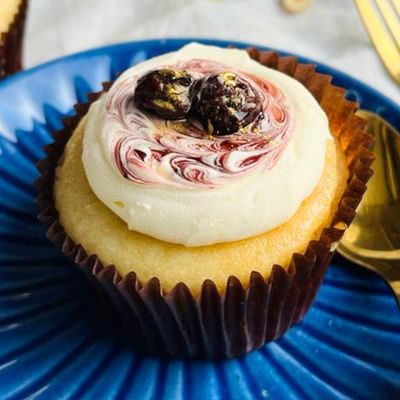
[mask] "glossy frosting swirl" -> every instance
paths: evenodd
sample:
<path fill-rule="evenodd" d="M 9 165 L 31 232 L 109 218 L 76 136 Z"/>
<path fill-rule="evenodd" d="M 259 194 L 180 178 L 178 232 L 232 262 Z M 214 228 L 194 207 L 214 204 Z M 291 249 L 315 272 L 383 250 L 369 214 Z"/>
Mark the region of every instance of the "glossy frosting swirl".
<path fill-rule="evenodd" d="M 313 191 L 321 176 L 324 164 L 326 141 L 331 138 L 326 115 L 312 96 L 299 82 L 279 72 L 265 67 L 251 59 L 244 50 L 224 49 L 192 43 L 177 51 L 140 63 L 129 69 L 116 80 L 110 90 L 91 106 L 86 119 L 82 159 L 88 181 L 93 191 L 102 202 L 127 223 L 128 228 L 164 241 L 191 246 L 200 246 L 244 239 L 268 231 L 288 220 L 296 211 L 304 199 Z M 168 66 L 186 69 L 200 76 L 208 71 L 232 70 L 251 83 L 263 101 L 264 118 L 251 124 L 239 133 L 220 137 L 207 137 L 197 121 L 182 122 L 162 120 L 139 111 L 130 100 L 138 78 L 150 70 Z"/>
<path fill-rule="evenodd" d="M 143 112 L 136 107 L 132 100 L 132 95 L 140 74 L 115 83 L 106 98 L 105 112 L 103 129 L 115 137 L 113 151 L 116 165 L 122 176 L 138 184 L 163 184 L 178 187 L 213 187 L 224 183 L 228 180 L 244 174 L 261 163 L 266 170 L 272 168 L 293 135 L 294 118 L 284 94 L 272 83 L 248 73 L 237 71 L 226 65 L 212 61 L 195 59 L 167 66 L 176 70 L 186 70 L 198 79 L 208 75 L 231 70 L 247 81 L 257 93 L 262 103 L 262 113 L 258 119 L 235 134 L 218 137 L 209 136 L 197 121 L 190 120 L 184 122 L 168 121 Z"/>

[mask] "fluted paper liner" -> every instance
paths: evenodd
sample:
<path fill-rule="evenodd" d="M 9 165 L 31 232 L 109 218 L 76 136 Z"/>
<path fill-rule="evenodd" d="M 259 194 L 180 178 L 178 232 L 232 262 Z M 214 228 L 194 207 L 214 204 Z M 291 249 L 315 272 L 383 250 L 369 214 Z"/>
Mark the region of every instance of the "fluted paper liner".
<path fill-rule="evenodd" d="M 28 0 L 22 0 L 17 12 L 7 31 L 1 34 L 0 39 L 0 78 L 2 78 L 17 71 L 21 70 L 22 66 L 21 62 L 22 56 L 22 43 L 24 32 L 25 23 Z"/>
<path fill-rule="evenodd" d="M 332 132 L 337 139 L 347 158 L 350 174 L 347 186 L 330 226 L 324 229 L 319 240 L 309 242 L 304 254 L 294 253 L 288 269 L 274 264 L 270 277 L 266 279 L 258 272 L 252 272 L 247 289 L 234 275 L 229 277 L 223 294 L 219 292 L 214 282 L 210 280 L 204 281 L 199 296 L 194 297 L 185 283 L 179 283 L 168 293 L 164 292 L 156 276 L 143 286 L 133 271 L 122 278 L 115 265 L 104 265 L 96 255 L 87 254 L 83 247 L 73 242 L 60 224 L 53 196 L 55 169 L 67 141 L 93 101 L 103 92 L 93 93 L 89 96 L 89 103 L 75 105 L 76 115 L 64 119 L 64 129 L 53 133 L 54 143 L 46 147 L 47 157 L 37 164 L 41 175 L 36 184 L 39 194 L 37 200 L 40 210 L 39 219 L 48 227 L 47 236 L 52 241 L 85 272 L 101 291 L 109 297 L 125 322 L 125 329 L 132 337 L 138 347 L 150 353 L 178 357 L 191 357 L 216 359 L 240 356 L 282 336 L 287 329 L 301 320 L 312 303 L 339 240 L 354 217 L 356 208 L 360 201 L 372 172 L 369 167 L 374 157 L 368 149 L 373 139 L 364 132 L 365 121 L 354 114 L 358 104 L 344 99 L 345 90 L 330 84 L 331 76 L 316 73 L 314 65 L 300 64 L 295 57 L 280 57 L 276 52 L 261 52 L 253 48 L 248 50 L 251 57 L 263 64 L 288 74 L 303 83 L 311 92 L 328 115 Z M 103 85 L 105 92 L 112 85 L 109 81 Z"/>

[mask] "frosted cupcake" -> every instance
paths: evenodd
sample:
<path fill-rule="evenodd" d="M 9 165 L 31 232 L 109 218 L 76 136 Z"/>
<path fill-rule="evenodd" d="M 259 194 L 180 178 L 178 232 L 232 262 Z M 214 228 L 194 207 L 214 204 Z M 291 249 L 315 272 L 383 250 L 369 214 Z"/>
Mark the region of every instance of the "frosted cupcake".
<path fill-rule="evenodd" d="M 150 350 L 176 356 L 223 357 L 241 355 L 279 336 L 292 324 L 300 319 L 310 304 L 337 242 L 352 217 L 343 199 L 351 190 L 348 185 L 354 178 L 354 160 L 362 154 L 364 163 L 369 163 L 360 123 L 353 114 L 354 105 L 335 99 L 337 110 L 329 119 L 321 105 L 332 108 L 333 96 L 337 91 L 308 67 L 294 61 L 280 63 L 275 55 L 261 54 L 262 61 L 290 68 L 304 83 L 252 59 L 245 51 L 190 44 L 176 52 L 157 57 L 128 69 L 87 108 L 78 107 L 79 113 L 55 145 L 53 161 L 45 163 L 41 170 L 55 169 L 55 180 L 43 179 L 41 185 L 54 194 L 43 194 L 39 203 L 47 209 L 42 217 L 51 227 L 48 235 L 104 286 L 123 315 Z M 341 143 L 347 122 L 354 118 L 352 145 Z M 359 175 L 367 179 L 366 167 L 358 166 Z M 312 95 L 320 93 L 320 104 Z M 359 191 L 351 206 L 361 198 Z M 353 146 L 352 154 L 345 153 Z"/>
<path fill-rule="evenodd" d="M 1 0 L 0 3 L 0 78 L 17 71 L 21 69 L 21 60 L 22 44 L 27 4 L 27 0 Z"/>

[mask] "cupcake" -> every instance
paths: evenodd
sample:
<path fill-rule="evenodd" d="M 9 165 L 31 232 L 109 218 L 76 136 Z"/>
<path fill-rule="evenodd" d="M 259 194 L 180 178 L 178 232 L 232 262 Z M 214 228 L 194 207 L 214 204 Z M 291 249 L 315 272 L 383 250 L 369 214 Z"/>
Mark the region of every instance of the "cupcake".
<path fill-rule="evenodd" d="M 22 45 L 27 5 L 27 0 L 1 0 L 0 3 L 0 78 L 18 71 L 21 69 Z"/>
<path fill-rule="evenodd" d="M 363 132 L 364 122 L 353 114 L 357 104 L 344 100 L 344 90 L 330 85 L 330 77 L 315 73 L 313 66 L 300 64 L 292 57 L 280 58 L 275 53 L 221 48 L 192 43 L 175 52 L 156 57 L 128 69 L 113 82 L 105 84 L 103 93 L 92 94 L 90 103 L 76 105 L 77 115 L 65 121 L 65 129 L 54 134 L 55 143 L 47 148 L 48 157 L 38 165 L 42 175 L 38 182 L 40 218 L 49 227 L 48 236 L 94 280 L 113 302 L 140 346 L 151 352 L 172 356 L 218 358 L 240 356 L 280 336 L 292 325 L 300 320 L 312 302 L 339 239 L 352 219 L 370 173 L 368 166 L 372 158 L 366 147 L 371 139 Z"/>

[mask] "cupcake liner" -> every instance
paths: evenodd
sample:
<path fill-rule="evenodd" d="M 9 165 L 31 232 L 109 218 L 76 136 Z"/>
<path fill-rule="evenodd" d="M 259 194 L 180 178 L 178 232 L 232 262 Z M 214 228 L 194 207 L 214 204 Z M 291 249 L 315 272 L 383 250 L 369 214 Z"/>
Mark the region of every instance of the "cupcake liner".
<path fill-rule="evenodd" d="M 310 241 L 303 255 L 294 253 L 288 269 L 274 264 L 270 277 L 266 279 L 258 272 L 252 272 L 248 286 L 244 287 L 236 276 L 230 276 L 223 293 L 219 292 L 214 282 L 210 280 L 204 281 L 199 296 L 193 297 L 189 288 L 183 283 L 179 283 L 168 293 L 164 292 L 158 279 L 154 278 L 143 286 L 133 271 L 122 278 L 114 265 L 104 265 L 96 255 L 86 253 L 83 247 L 73 242 L 59 222 L 53 196 L 53 190 L 55 169 L 66 143 L 80 120 L 86 113 L 91 103 L 97 99 L 102 92 L 90 94 L 88 103 L 75 105 L 76 115 L 65 119 L 63 129 L 53 134 L 54 143 L 46 147 L 47 157 L 37 164 L 41 175 L 36 183 L 39 194 L 37 201 L 40 211 L 38 218 L 48 227 L 47 236 L 76 264 L 83 270 L 101 293 L 110 299 L 124 322 L 124 329 L 138 348 L 148 353 L 176 357 L 189 357 L 217 359 L 241 356 L 283 335 L 287 329 L 301 320 L 311 304 L 322 281 L 324 273 L 343 233 L 354 217 L 356 208 L 366 189 L 366 183 L 373 172 L 369 167 L 373 160 L 373 154 L 368 150 L 373 138 L 364 132 L 365 121 L 355 115 L 357 104 L 344 99 L 345 90 L 330 84 L 331 76 L 316 73 L 314 65 L 300 64 L 295 57 L 280 57 L 276 52 L 261 52 L 253 48 L 248 50 L 251 57 L 265 65 L 274 68 L 294 77 L 305 85 L 317 99 L 328 115 L 332 131 L 346 155 L 350 173 L 348 184 L 330 226 L 324 229 L 319 240 Z M 112 85 L 109 81 L 103 85 L 105 92 Z"/>
<path fill-rule="evenodd" d="M 22 0 L 17 13 L 16 14 L 13 21 L 9 27 L 8 31 L 1 34 L 0 41 L 0 78 L 1 78 L 18 71 L 22 69 L 22 44 L 24 32 L 28 0 Z"/>

